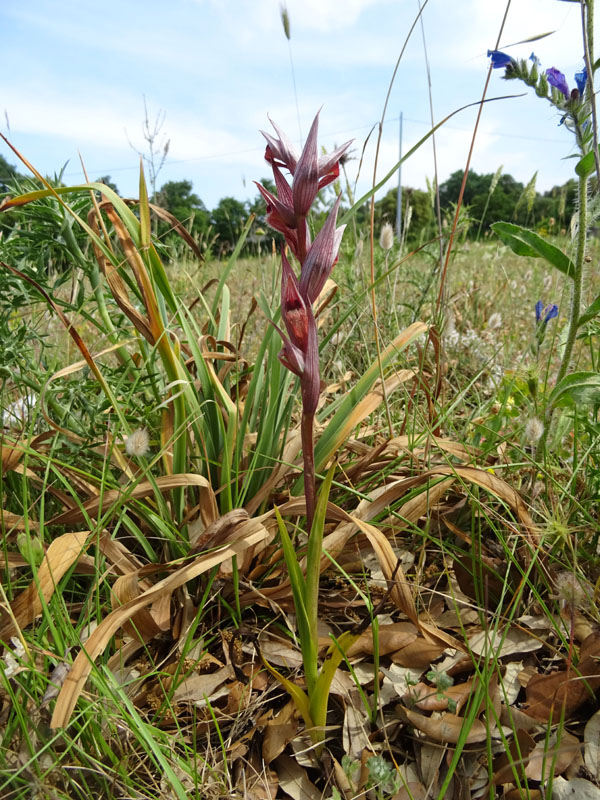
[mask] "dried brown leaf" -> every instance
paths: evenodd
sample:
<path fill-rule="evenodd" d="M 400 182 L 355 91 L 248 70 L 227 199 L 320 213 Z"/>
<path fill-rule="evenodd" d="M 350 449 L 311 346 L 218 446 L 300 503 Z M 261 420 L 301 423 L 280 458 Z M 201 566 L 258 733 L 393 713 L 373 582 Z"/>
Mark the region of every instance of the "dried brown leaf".
<path fill-rule="evenodd" d="M 453 744 L 458 742 L 465 722 L 465 718 L 449 713 L 444 713 L 437 716 L 428 717 L 408 709 L 400 708 L 399 713 L 407 719 L 409 723 L 435 741 Z M 488 734 L 488 728 L 484 723 L 476 719 L 472 723 L 465 739 L 467 744 L 485 741 Z"/>
<path fill-rule="evenodd" d="M 273 764 L 278 776 L 280 788 L 294 800 L 316 800 L 321 796 L 321 792 L 317 788 L 310 780 L 305 769 L 300 766 L 295 760 L 285 754 L 281 754 Z"/>
<path fill-rule="evenodd" d="M 250 520 L 242 526 L 244 538 L 215 552 L 201 556 L 162 580 L 151 589 L 143 593 L 137 598 L 114 610 L 105 618 L 91 635 L 74 662 L 72 670 L 65 683 L 57 700 L 51 722 L 53 728 L 64 727 L 68 722 L 96 658 L 102 653 L 117 630 L 133 615 L 140 609 L 152 604 L 166 592 L 170 593 L 175 589 L 232 557 L 243 553 L 245 549 L 263 540 L 270 533 L 256 520 Z"/>
<path fill-rule="evenodd" d="M 417 639 L 418 631 L 412 623 L 406 622 L 387 624 L 378 627 L 378 649 L 381 656 L 402 649 Z M 373 631 L 370 629 L 363 632 L 347 651 L 347 658 L 353 658 L 360 655 L 370 655 L 374 653 Z"/>
<path fill-rule="evenodd" d="M 213 696 L 215 692 L 234 676 L 234 668 L 230 665 L 225 665 L 215 672 L 211 673 L 193 674 L 188 677 L 183 679 L 177 686 L 173 694 L 173 698 L 174 702 L 192 702 L 198 707 L 206 706 Z"/>
<path fill-rule="evenodd" d="M 275 758 L 281 754 L 287 745 L 296 734 L 299 726 L 298 710 L 293 700 L 290 700 L 273 718 L 268 721 L 265 729 L 262 749 L 262 753 L 265 764 L 270 764 Z"/>
<path fill-rule="evenodd" d="M 6 642 L 11 636 L 16 635 L 18 629 L 30 624 L 41 612 L 43 607 L 50 599 L 54 592 L 59 581 L 78 559 L 87 542 L 90 531 L 64 533 L 54 540 L 49 546 L 37 572 L 37 576 L 31 583 L 11 604 L 10 615 L 4 611 L 0 623 L 0 641 Z"/>
<path fill-rule="evenodd" d="M 525 772 L 527 778 L 537 781 L 547 781 L 550 777 L 562 774 L 576 757 L 580 751 L 581 745 L 578 739 L 567 731 L 563 730 L 560 736 L 560 740 L 557 747 L 557 735 L 553 734 L 548 742 L 544 740 L 537 743 L 534 749 L 530 754 Z"/>
<path fill-rule="evenodd" d="M 209 485 L 207 480 L 202 476 L 190 473 L 181 473 L 183 474 L 160 476 L 152 482 L 145 481 L 126 489 L 115 489 L 103 492 L 87 501 L 80 507 L 70 509 L 49 520 L 53 524 L 69 524 L 80 521 L 86 517 L 95 517 L 100 509 L 106 510 L 112 505 L 120 502 L 124 503 L 154 495 L 155 487 L 161 492 L 185 486 L 199 486 L 205 488 Z"/>

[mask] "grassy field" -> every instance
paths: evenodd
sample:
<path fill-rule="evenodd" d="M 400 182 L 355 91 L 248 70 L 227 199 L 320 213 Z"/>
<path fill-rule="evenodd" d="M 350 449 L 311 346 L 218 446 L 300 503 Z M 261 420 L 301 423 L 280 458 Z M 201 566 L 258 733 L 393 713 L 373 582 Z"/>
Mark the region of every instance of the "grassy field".
<path fill-rule="evenodd" d="M 266 138 L 279 196 L 262 189 L 269 224 L 286 239 L 260 258 L 245 258 L 242 250 L 252 219 L 228 260 L 204 262 L 194 239 L 181 230 L 161 234 L 141 176 L 139 203 L 127 203 L 102 183 L 72 189 L 39 179 L 5 197 L 0 209 L 11 223 L 0 242 L 0 349 L 2 578 L 0 604 L 0 799 L 99 798 L 397 799 L 594 797 L 600 793 L 599 710 L 599 433 L 597 241 L 589 235 L 598 183 L 590 138 L 580 138 L 578 225 L 560 237 L 506 223 L 470 240 L 453 219 L 427 243 L 398 242 L 355 222 L 360 203 L 334 201 L 323 223 L 310 230 L 309 211 L 321 186 L 335 182 L 344 149 L 324 155 L 316 147 L 316 120 L 299 157 L 282 138 Z M 585 109 L 580 97 L 549 97 L 578 126 Z M 280 161 L 293 177 L 291 187 L 281 173 Z"/>

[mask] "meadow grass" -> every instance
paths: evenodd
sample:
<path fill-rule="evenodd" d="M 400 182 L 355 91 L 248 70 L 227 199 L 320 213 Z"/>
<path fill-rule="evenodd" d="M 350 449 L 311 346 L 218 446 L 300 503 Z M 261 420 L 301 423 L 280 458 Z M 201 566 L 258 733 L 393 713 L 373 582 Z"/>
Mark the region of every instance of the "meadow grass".
<path fill-rule="evenodd" d="M 489 235 L 443 237 L 442 261 L 438 239 L 381 246 L 373 227 L 349 224 L 342 244 L 329 242 L 326 282 L 306 274 L 310 250 L 297 242 L 307 209 L 283 233 L 305 274 L 291 278 L 276 247 L 259 258 L 241 254 L 252 219 L 227 260 L 203 262 L 196 245 L 173 218 L 167 237 L 156 237 L 143 174 L 135 207 L 101 184 L 66 187 L 38 176 L 0 205 L 15 225 L 0 245 L 1 425 L 0 798 L 276 798 L 552 797 L 553 788 L 598 781 L 597 737 L 599 532 L 597 520 L 599 481 L 596 277 L 584 268 L 598 259 L 598 244 L 587 236 L 589 218 L 570 236 L 506 226 Z M 594 162 L 585 133 L 577 175 L 594 208 Z M 554 87 L 551 102 L 580 123 L 580 98 L 563 99 Z M 513 76 L 539 88 L 532 66 L 514 61 Z M 313 355 L 318 379 L 307 389 L 307 365 Z M 283 139 L 268 140 L 282 158 L 291 158 Z M 315 324 L 312 354 L 301 325 Z M 366 198 L 342 211 L 349 223 Z M 307 409 L 310 399 L 310 457 L 307 461 Z M 312 466 L 321 496 L 309 488 Z"/>

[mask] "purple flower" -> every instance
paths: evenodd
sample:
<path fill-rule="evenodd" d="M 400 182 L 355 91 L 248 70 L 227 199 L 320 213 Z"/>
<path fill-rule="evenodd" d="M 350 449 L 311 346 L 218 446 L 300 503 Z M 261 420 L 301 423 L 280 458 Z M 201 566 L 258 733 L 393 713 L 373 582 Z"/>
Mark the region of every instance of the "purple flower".
<path fill-rule="evenodd" d="M 581 72 L 575 73 L 575 76 L 574 76 L 580 96 L 582 96 L 584 92 L 587 80 L 587 67 L 584 66 L 583 70 Z"/>
<path fill-rule="evenodd" d="M 326 221 L 310 247 L 301 270 L 300 290 L 311 304 L 315 302 L 330 275 L 337 258 L 343 232 L 346 226 L 336 227 L 337 215 L 342 195 L 339 195 Z"/>
<path fill-rule="evenodd" d="M 488 50 L 486 55 L 492 59 L 492 68 L 504 68 L 513 63 L 514 59 L 510 56 L 500 51 L 496 50 Z"/>
<path fill-rule="evenodd" d="M 536 319 L 536 324 L 546 326 L 550 320 L 558 316 L 558 306 L 554 304 L 544 307 L 543 302 L 538 300 L 535 307 Z"/>
<path fill-rule="evenodd" d="M 546 70 L 546 74 L 549 84 L 563 93 L 566 99 L 569 99 L 570 93 L 564 74 L 557 69 L 553 67 Z"/>
<path fill-rule="evenodd" d="M 282 254 L 282 271 L 281 312 L 288 336 L 286 337 L 279 329 L 284 345 L 278 356 L 283 365 L 300 378 L 304 413 L 314 414 L 317 408 L 320 390 L 317 329 L 311 303 L 307 302 L 300 289 L 298 281 L 283 251 Z"/>

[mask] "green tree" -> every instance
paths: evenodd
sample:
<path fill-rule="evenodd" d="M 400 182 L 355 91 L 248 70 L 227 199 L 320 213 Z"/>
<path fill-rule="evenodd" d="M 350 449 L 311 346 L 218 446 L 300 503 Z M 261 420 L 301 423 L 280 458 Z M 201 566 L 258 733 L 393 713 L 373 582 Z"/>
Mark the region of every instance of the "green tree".
<path fill-rule="evenodd" d="M 10 183 L 16 178 L 22 177 L 14 166 L 10 164 L 1 154 L 0 156 L 0 193 L 4 193 L 8 192 Z"/>
<path fill-rule="evenodd" d="M 407 210 L 410 205 L 411 211 L 410 225 L 407 233 L 407 238 L 414 240 L 426 235 L 433 218 L 433 214 L 428 192 L 410 187 L 403 187 L 402 194 L 402 215 L 403 225 L 407 215 Z M 375 203 L 375 220 L 376 230 L 379 230 L 384 222 L 389 222 L 395 229 L 397 209 L 397 189 L 393 188 L 388 191 L 384 197 Z"/>
<path fill-rule="evenodd" d="M 241 234 L 243 227 L 249 216 L 249 212 L 246 204 L 232 197 L 226 197 L 221 199 L 218 205 L 211 213 L 211 223 L 213 227 L 213 231 L 218 237 L 217 242 L 217 246 L 220 252 L 230 252 L 235 246 Z"/>
<path fill-rule="evenodd" d="M 174 215 L 181 222 L 190 226 L 193 231 L 205 232 L 208 228 L 210 223 L 210 215 L 201 199 L 192 191 L 194 185 L 188 180 L 170 181 L 162 186 L 158 194 L 158 204 Z"/>
<path fill-rule="evenodd" d="M 105 184 L 108 188 L 112 189 L 115 193 L 120 194 L 117 186 L 112 180 L 110 175 L 105 175 L 107 176 L 102 176 L 98 178 L 96 182 Z"/>
<path fill-rule="evenodd" d="M 527 211 L 526 204 L 521 203 L 515 216 L 515 209 L 523 191 L 523 184 L 517 181 L 509 174 L 502 174 L 490 196 L 490 189 L 494 175 L 490 174 L 482 175 L 475 172 L 469 172 L 463 197 L 463 206 L 468 206 L 470 215 L 477 223 L 481 220 L 486 206 L 483 230 L 487 230 L 492 223 L 498 221 L 514 221 L 520 224 L 526 224 Z M 440 187 L 440 203 L 443 211 L 447 211 L 451 208 L 452 204 L 457 202 L 464 172 L 460 170 L 453 173 Z M 474 231 L 478 230 L 474 225 Z"/>

